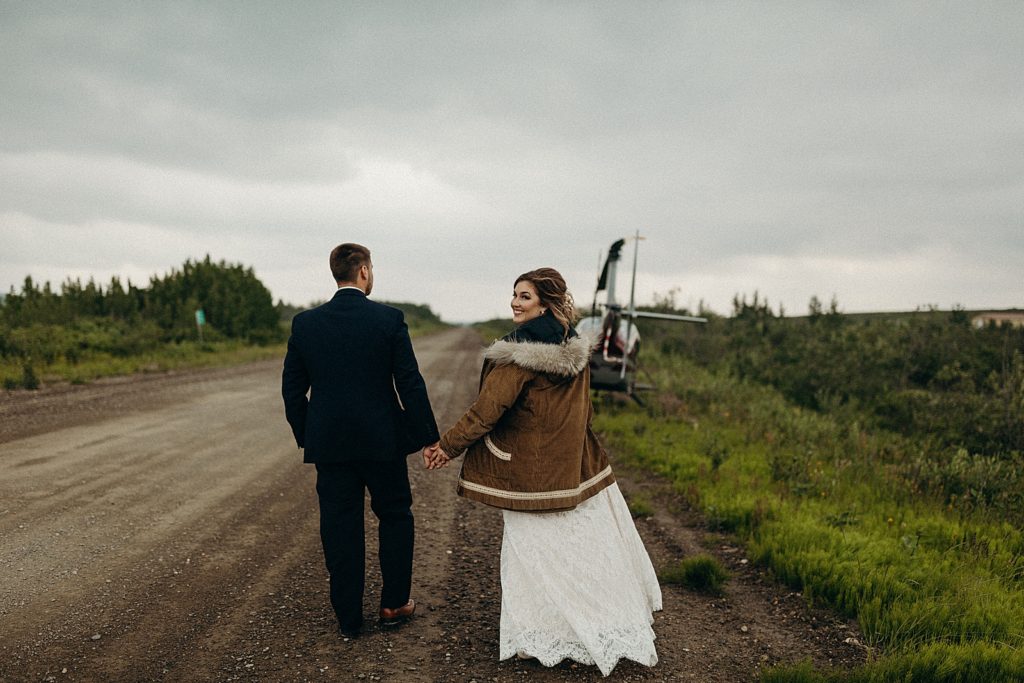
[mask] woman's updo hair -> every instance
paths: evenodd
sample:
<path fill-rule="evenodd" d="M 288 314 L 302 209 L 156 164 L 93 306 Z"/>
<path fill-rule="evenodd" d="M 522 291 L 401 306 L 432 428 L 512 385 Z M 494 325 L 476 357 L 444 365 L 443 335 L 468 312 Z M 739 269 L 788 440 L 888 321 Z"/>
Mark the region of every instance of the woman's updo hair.
<path fill-rule="evenodd" d="M 530 282 L 536 290 L 541 303 L 550 311 L 562 326 L 566 337 L 576 318 L 576 312 L 573 297 L 569 292 L 565 281 L 559 272 L 552 268 L 540 268 L 522 274 L 515 279 L 514 286 L 522 282 Z"/>

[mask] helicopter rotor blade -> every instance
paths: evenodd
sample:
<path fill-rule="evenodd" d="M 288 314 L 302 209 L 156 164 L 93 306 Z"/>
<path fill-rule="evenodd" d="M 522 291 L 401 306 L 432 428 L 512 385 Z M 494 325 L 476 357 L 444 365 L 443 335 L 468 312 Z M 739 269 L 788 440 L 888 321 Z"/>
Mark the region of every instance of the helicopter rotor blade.
<path fill-rule="evenodd" d="M 625 242 L 625 239 L 619 239 L 613 243 L 609 249 L 609 252 L 606 258 L 597 283 L 596 291 L 600 291 L 606 289 L 608 280 L 609 264 L 620 260 L 621 256 L 620 252 Z"/>
<path fill-rule="evenodd" d="M 623 311 L 622 314 L 624 317 L 656 319 L 698 323 L 707 323 L 708 319 L 703 317 L 661 313 L 642 311 Z"/>

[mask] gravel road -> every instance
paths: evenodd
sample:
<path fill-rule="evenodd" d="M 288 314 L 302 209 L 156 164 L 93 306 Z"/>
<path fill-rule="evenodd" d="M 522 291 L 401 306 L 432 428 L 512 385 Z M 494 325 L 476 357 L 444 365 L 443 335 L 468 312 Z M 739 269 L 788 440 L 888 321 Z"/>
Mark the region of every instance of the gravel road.
<path fill-rule="evenodd" d="M 588 681 L 601 679 L 597 669 L 567 662 L 548 670 L 533 662 L 497 661 L 501 514 L 455 497 L 455 467 L 428 473 L 410 457 L 417 539 L 413 593 L 420 605 L 414 620 L 396 631 L 370 630 L 356 641 L 343 641 L 336 633 L 319 542 L 313 467 L 303 465 L 285 422 L 279 394 L 280 361 L 224 369 L 137 376 L 79 386 L 0 394 L 0 681 Z M 656 514 L 637 523 L 657 567 L 709 549 L 735 572 L 724 598 L 709 598 L 666 586 L 665 609 L 656 616 L 660 664 L 650 669 L 623 661 L 611 676 L 613 680 L 753 681 L 760 666 L 810 657 L 819 665 L 851 666 L 865 659 L 854 624 L 806 606 L 799 595 L 777 585 L 743 560 L 742 549 L 726 538 L 709 535 L 663 483 L 645 473 L 617 469 L 626 497 L 641 490 L 654 504 Z M 415 340 L 416 350 L 442 430 L 457 419 L 475 394 L 482 347 L 471 330 L 455 329 Z M 380 587 L 373 547 L 368 548 L 367 622 L 372 625 Z M 367 509 L 367 538 L 376 539 L 375 521 Z"/>

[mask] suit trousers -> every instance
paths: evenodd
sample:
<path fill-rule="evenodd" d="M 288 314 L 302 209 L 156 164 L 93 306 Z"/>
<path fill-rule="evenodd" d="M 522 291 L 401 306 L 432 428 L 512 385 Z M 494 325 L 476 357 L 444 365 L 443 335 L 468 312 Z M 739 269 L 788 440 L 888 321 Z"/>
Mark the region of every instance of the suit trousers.
<path fill-rule="evenodd" d="M 356 460 L 337 463 L 317 463 L 317 490 L 320 508 L 320 530 L 326 565 L 330 579 L 330 598 L 341 628 L 345 630 L 358 630 L 362 622 L 362 603 L 365 581 L 364 493 L 369 490 L 372 509 L 379 521 L 378 536 L 380 569 L 382 577 L 381 607 L 396 608 L 405 605 L 410 598 L 414 534 L 414 521 L 411 509 L 412 499 L 405 456 L 391 460 Z"/>

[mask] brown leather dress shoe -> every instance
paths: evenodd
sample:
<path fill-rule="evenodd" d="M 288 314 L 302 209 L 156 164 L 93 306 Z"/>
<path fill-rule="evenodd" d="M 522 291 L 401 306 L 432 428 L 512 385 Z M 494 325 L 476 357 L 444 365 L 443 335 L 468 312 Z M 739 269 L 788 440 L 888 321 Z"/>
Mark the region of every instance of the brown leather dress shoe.
<path fill-rule="evenodd" d="M 405 605 L 394 609 L 382 607 L 380 611 L 380 623 L 382 627 L 387 627 L 396 626 L 405 622 L 414 614 L 416 604 L 414 600 L 410 599 Z"/>

